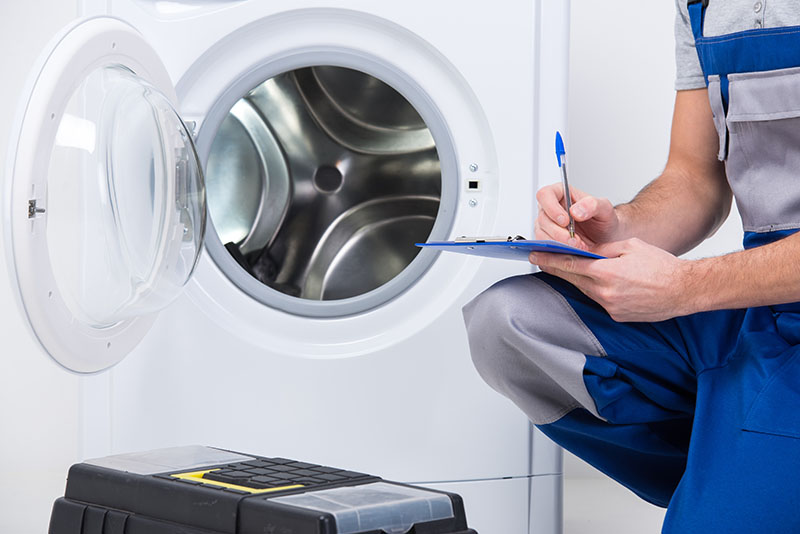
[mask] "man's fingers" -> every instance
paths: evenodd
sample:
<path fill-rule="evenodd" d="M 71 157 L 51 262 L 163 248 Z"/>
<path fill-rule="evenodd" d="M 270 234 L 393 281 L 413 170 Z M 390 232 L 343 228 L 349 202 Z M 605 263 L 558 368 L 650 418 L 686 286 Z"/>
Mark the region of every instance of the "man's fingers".
<path fill-rule="evenodd" d="M 594 198 L 588 197 L 576 203 L 571 208 L 571 212 L 575 220 L 579 222 L 582 222 L 591 218 L 594 216 L 596 209 L 596 202 Z"/>
<path fill-rule="evenodd" d="M 560 226 L 564 227 L 568 225 L 569 219 L 566 211 L 562 204 L 563 198 L 563 189 L 559 189 L 559 184 L 552 184 L 552 185 L 544 187 L 537 192 L 537 199 L 539 206 L 550 219 Z"/>
<path fill-rule="evenodd" d="M 537 220 L 535 224 L 535 238 L 542 240 L 551 240 L 584 250 L 590 250 L 591 246 L 582 236 L 576 233 L 574 237 L 571 237 L 568 230 L 557 225 L 545 217 Z"/>
<path fill-rule="evenodd" d="M 594 252 L 597 254 L 610 258 L 616 258 L 627 252 L 630 252 L 633 247 L 637 246 L 637 239 L 634 238 L 621 241 L 604 243 L 595 247 Z"/>
<path fill-rule="evenodd" d="M 594 280 L 588 277 L 573 273 L 564 271 L 550 267 L 541 268 L 542 271 L 562 279 L 570 283 L 586 294 L 591 297 L 595 284 Z"/>
<path fill-rule="evenodd" d="M 591 263 L 597 260 L 575 256 L 568 254 L 563 254 L 539 252 L 532 252 L 529 256 L 529 261 L 543 269 L 549 268 L 568 273 L 579 275 L 583 277 L 591 277 Z"/>
<path fill-rule="evenodd" d="M 536 224 L 538 230 L 537 235 L 537 239 L 549 239 L 561 242 L 566 243 L 570 237 L 567 229 L 559 225 L 546 216 L 538 218 Z M 547 237 L 540 237 L 540 232 L 547 235 Z"/>
<path fill-rule="evenodd" d="M 537 225 L 535 229 L 535 239 L 540 240 L 556 240 L 556 238 L 550 234 L 545 230 L 541 228 Z"/>
<path fill-rule="evenodd" d="M 594 218 L 601 220 L 607 220 L 613 217 L 614 211 L 613 206 L 609 200 L 604 198 L 599 198 L 588 196 L 584 196 L 573 205 L 570 210 L 575 220 L 581 222 Z"/>

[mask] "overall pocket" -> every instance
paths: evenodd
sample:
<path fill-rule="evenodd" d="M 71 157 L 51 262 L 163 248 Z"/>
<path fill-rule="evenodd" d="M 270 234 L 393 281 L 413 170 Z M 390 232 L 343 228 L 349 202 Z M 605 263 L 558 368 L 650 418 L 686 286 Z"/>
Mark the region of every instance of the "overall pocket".
<path fill-rule="evenodd" d="M 718 134 L 719 142 L 718 160 L 723 161 L 727 158 L 728 138 L 728 132 L 725 113 L 722 99 L 720 77 L 717 75 L 712 75 L 708 77 L 708 95 L 714 123 Z"/>
<path fill-rule="evenodd" d="M 728 179 L 737 201 L 745 231 L 763 232 L 800 227 L 800 124 L 800 67 L 762 72 L 729 75 L 729 103 L 726 121 L 728 133 L 727 169 Z"/>
<path fill-rule="evenodd" d="M 763 387 L 755 398 L 746 415 L 742 426 L 742 430 L 795 438 L 800 439 L 800 346 L 795 346 L 784 362 L 767 379 Z"/>

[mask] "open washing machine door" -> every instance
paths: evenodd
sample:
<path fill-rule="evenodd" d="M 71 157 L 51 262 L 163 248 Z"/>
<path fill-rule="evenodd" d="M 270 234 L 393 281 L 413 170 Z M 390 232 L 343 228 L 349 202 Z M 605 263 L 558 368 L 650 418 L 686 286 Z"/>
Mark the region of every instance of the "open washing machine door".
<path fill-rule="evenodd" d="M 174 300 L 191 276 L 202 248 L 206 215 L 205 193 L 202 172 L 190 134 L 176 111 L 175 89 L 158 54 L 135 29 L 117 19 L 103 17 L 77 22 L 53 40 L 29 79 L 11 138 L 6 173 L 4 220 L 8 266 L 22 307 L 36 338 L 55 361 L 75 373 L 95 373 L 116 364 L 138 344 L 151 326 L 158 312 Z"/>

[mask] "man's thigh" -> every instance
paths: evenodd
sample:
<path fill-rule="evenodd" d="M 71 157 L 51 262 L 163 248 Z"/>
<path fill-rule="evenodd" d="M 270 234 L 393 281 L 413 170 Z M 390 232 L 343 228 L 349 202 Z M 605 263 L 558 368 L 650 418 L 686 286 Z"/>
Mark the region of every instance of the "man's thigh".
<path fill-rule="evenodd" d="M 748 345 L 728 365 L 705 372 L 698 379 L 698 394 L 695 421 L 686 472 L 675 493 L 665 523 L 664 532 L 674 533 L 693 532 L 755 532 L 788 533 L 800 532 L 800 442 L 800 347 L 792 345 L 776 352 L 765 346 Z"/>
<path fill-rule="evenodd" d="M 685 467 L 694 414 L 698 371 L 726 360 L 736 344 L 723 334 L 737 331 L 745 312 L 714 312 L 654 323 L 617 323 L 600 306 L 564 280 L 542 273 L 502 280 L 464 308 L 472 356 L 478 371 L 492 387 L 515 402 L 543 432 L 560 444 L 649 501 L 666 507 Z"/>
<path fill-rule="evenodd" d="M 466 306 L 464 310 L 472 356 L 477 369 L 490 385 L 513 400 L 537 424 L 550 424 L 579 406 L 605 421 L 623 424 L 666 420 L 693 413 L 698 370 L 714 367 L 728 358 L 736 344 L 726 333 L 736 332 L 744 316 L 744 311 L 711 312 L 654 323 L 617 323 L 600 306 L 567 282 L 544 273 L 509 278 L 497 283 Z"/>

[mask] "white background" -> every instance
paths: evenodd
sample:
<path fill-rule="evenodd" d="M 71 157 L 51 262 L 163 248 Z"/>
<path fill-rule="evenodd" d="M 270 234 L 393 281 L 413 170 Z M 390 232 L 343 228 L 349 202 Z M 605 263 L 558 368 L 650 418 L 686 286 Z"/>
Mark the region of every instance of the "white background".
<path fill-rule="evenodd" d="M 572 9 L 569 123 L 565 130 L 572 185 L 617 202 L 625 201 L 661 171 L 666 160 L 674 89 L 673 29 L 674 7 L 672 0 L 622 6 L 594 0 L 573 0 Z M 67 467 L 78 458 L 78 380 L 47 361 L 30 337 L 17 334 L 25 327 L 13 300 L 4 261 L 0 261 L 0 481 L 0 533 L 45 533 L 51 502 L 62 493 Z M 30 0 L 23 2 L 2 1 L 0 8 L 0 64 L 3 80 L 0 84 L 0 169 L 4 167 L 9 130 L 29 68 L 49 39 L 75 16 L 78 1 Z M 565 526 L 567 534 L 594 533 L 658 532 L 662 511 L 645 504 L 569 454 L 566 460 Z M 701 247 L 692 255 L 711 255 L 740 247 L 741 227 L 734 215 L 709 244 Z M 10 524 L 3 512 L 10 502 L 20 502 L 20 493 L 31 512 L 30 520 Z M 47 484 L 24 484 L 33 465 L 47 470 Z"/>

